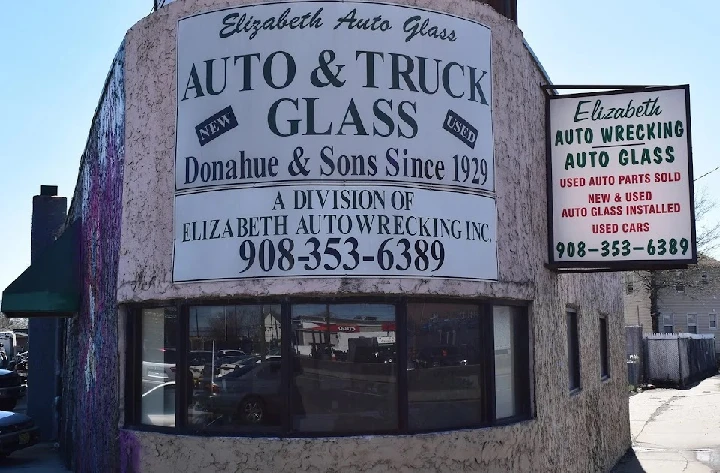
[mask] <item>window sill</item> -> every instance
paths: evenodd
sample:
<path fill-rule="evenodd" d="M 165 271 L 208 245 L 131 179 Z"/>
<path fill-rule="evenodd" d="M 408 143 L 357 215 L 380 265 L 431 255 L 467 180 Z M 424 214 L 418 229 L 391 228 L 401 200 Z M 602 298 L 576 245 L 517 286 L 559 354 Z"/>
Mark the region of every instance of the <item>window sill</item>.
<path fill-rule="evenodd" d="M 603 375 L 605 376 L 601 376 L 601 383 L 604 384 L 610 381 L 611 377 L 608 375 Z"/>
<path fill-rule="evenodd" d="M 572 397 L 579 395 L 582 391 L 582 387 L 578 387 L 571 390 L 570 389 L 569 396 Z"/>
<path fill-rule="evenodd" d="M 535 419 L 534 417 L 520 416 L 514 416 L 512 417 L 508 417 L 496 420 L 494 425 L 490 427 L 498 427 L 513 426 L 534 421 Z"/>
<path fill-rule="evenodd" d="M 477 431 L 525 424 L 536 421 L 534 417 L 515 416 L 496 421 L 495 425 L 483 425 L 459 427 L 448 429 L 416 430 L 403 432 L 399 431 L 349 432 L 345 431 L 329 432 L 310 432 L 282 431 L 246 432 L 234 431 L 230 432 L 212 431 L 202 431 L 186 427 L 185 428 L 149 425 L 145 424 L 127 424 L 120 429 L 130 432 L 150 433 L 200 438 L 215 437 L 260 439 L 276 439 L 280 440 L 291 439 L 315 439 L 320 440 L 332 438 L 355 438 L 378 437 L 397 438 L 430 435 L 452 435 L 460 432 Z"/>

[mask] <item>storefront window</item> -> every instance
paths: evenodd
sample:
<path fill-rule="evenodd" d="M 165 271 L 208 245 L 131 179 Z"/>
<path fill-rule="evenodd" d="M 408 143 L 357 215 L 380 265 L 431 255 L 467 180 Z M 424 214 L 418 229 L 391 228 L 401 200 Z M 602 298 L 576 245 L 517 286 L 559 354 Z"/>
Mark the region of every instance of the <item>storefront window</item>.
<path fill-rule="evenodd" d="M 333 304 L 327 305 L 299 304 L 292 307 L 293 355 L 296 361 L 291 382 L 291 401 L 293 428 L 300 432 L 371 432 L 397 429 L 397 356 L 395 330 L 395 306 L 383 304 Z"/>
<path fill-rule="evenodd" d="M 443 429 L 482 424 L 482 375 L 480 361 L 479 307 L 475 305 L 421 303 L 408 305 L 408 381 L 409 427 L 415 430 Z"/>
<path fill-rule="evenodd" d="M 176 346 L 178 334 L 178 322 L 177 311 L 173 308 L 158 308 L 142 310 L 142 351 L 141 374 L 141 420 L 143 424 L 171 427 L 175 427 L 175 379 L 177 359 L 177 351 Z"/>
<path fill-rule="evenodd" d="M 128 399 L 140 399 L 140 403 L 129 402 L 127 412 L 129 423 L 175 428 L 179 432 L 225 435 L 240 434 L 276 436 L 393 433 L 409 433 L 469 428 L 514 422 L 530 417 L 530 349 L 528 313 L 526 307 L 497 305 L 487 302 L 417 302 L 398 300 L 391 304 L 380 302 L 354 303 L 251 303 L 179 305 L 175 307 L 144 309 L 131 319 L 129 327 L 130 366 L 135 373 L 127 384 Z"/>
<path fill-rule="evenodd" d="M 281 378 L 281 350 L 280 305 L 229 305 L 225 306 L 198 306 L 189 308 L 189 333 L 188 356 L 189 374 L 193 388 L 188 407 L 188 425 L 193 429 L 235 432 L 272 430 L 280 425 L 285 411 Z"/>
<path fill-rule="evenodd" d="M 495 368 L 496 418 L 500 419 L 516 415 L 514 371 L 514 339 L 513 308 L 505 306 L 496 306 L 493 310 L 494 357 Z"/>

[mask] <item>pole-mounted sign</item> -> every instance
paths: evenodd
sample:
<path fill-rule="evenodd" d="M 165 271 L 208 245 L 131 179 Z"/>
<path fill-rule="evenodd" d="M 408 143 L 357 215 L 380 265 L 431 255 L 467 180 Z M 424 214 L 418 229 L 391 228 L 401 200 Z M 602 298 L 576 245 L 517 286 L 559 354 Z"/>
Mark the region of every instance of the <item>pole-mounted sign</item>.
<path fill-rule="evenodd" d="M 696 250 L 690 127 L 689 86 L 651 87 L 607 92 L 549 96 L 547 103 L 547 122 L 549 263 L 554 268 L 654 269 L 697 262 Z"/>

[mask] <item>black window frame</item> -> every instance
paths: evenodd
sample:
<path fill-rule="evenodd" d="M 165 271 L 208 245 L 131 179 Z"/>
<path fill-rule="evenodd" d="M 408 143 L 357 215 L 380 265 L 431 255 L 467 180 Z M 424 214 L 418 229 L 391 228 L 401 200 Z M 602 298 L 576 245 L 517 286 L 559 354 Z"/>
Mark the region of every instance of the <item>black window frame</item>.
<path fill-rule="evenodd" d="M 507 425 L 534 419 L 533 401 L 531 397 L 533 378 L 531 357 L 533 340 L 530 336 L 530 323 L 531 306 L 530 302 L 499 299 L 480 299 L 401 297 L 299 297 L 244 299 L 233 298 L 206 300 L 174 300 L 163 303 L 125 305 L 126 315 L 126 337 L 124 427 L 135 430 L 185 435 L 239 437 L 319 438 L 365 435 L 410 435 Z M 271 432 L 224 431 L 218 432 L 199 430 L 187 424 L 187 394 L 184 389 L 176 389 L 176 418 L 175 427 L 141 424 L 141 409 L 142 315 L 143 309 L 174 307 L 179 315 L 177 368 L 175 381 L 180 386 L 186 385 L 188 373 L 189 319 L 190 308 L 201 306 L 250 305 L 279 305 L 281 309 L 281 356 L 289 361 L 292 355 L 292 332 L 291 309 L 293 304 L 328 304 L 358 303 L 369 304 L 390 304 L 395 306 L 396 346 L 398 354 L 397 381 L 397 429 L 374 432 L 304 432 L 293 430 L 289 383 L 292 375 L 292 363 L 283 363 L 281 372 L 284 398 L 288 407 L 278 430 Z M 482 422 L 459 427 L 424 430 L 408 428 L 407 338 L 400 335 L 407 332 L 407 306 L 412 303 L 473 304 L 478 306 L 480 317 L 479 331 L 482 354 L 481 373 L 483 383 Z M 492 306 L 514 306 L 522 309 L 513 320 L 517 353 L 513 360 L 516 414 L 511 417 L 496 419 L 495 407 L 494 344 L 492 314 Z"/>
<path fill-rule="evenodd" d="M 569 307 L 566 311 L 567 343 L 568 365 L 568 385 L 570 393 L 576 393 L 582 390 L 581 369 L 580 339 L 579 334 L 579 315 L 577 310 Z"/>

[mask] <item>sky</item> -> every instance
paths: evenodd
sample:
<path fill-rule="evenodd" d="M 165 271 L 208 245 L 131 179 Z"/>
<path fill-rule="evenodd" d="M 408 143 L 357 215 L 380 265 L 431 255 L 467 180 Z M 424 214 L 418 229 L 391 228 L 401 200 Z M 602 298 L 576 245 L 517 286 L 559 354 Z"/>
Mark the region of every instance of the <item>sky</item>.
<path fill-rule="evenodd" d="M 43 0 L 36 2 L 3 2 L 3 12 L 0 16 L 0 218 L 4 224 L 0 234 L 0 290 L 4 290 L 29 264 L 32 196 L 39 193 L 40 185 L 59 185 L 59 195 L 70 198 L 74 191 L 80 159 L 108 69 L 127 29 L 152 11 L 153 0 L 75 0 L 62 2 Z M 606 0 L 602 2 L 570 0 L 518 0 L 518 25 L 553 82 L 559 84 L 691 85 L 692 138 L 695 178 L 720 165 L 712 144 L 720 127 L 720 115 L 715 109 L 719 105 L 716 82 L 720 69 L 716 48 L 720 45 L 720 3 L 713 0 L 694 0 L 690 9 L 675 0 Z M 710 196 L 720 202 L 720 175 L 720 170 L 698 180 L 695 185 L 707 188 Z M 720 209 L 707 216 L 709 221 L 720 221 Z"/>
<path fill-rule="evenodd" d="M 39 194 L 40 185 L 58 185 L 59 195 L 68 197 L 68 206 L 76 184 L 80 160 L 107 73 L 126 32 L 131 26 L 152 11 L 153 0 L 79 0 L 61 1 L 42 0 L 33 2 L 3 2 L 0 18 L 0 219 L 3 225 L 0 231 L 0 291 L 4 290 L 30 264 L 30 244 L 32 197 Z"/>

